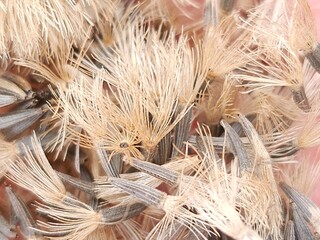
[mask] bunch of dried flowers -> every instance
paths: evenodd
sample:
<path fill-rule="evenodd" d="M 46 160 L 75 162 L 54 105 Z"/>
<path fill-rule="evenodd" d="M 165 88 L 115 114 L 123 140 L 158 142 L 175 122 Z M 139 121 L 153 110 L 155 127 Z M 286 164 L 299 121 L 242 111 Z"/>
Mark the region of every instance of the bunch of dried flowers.
<path fill-rule="evenodd" d="M 320 145 L 320 46 L 317 41 L 316 26 L 307 0 L 267 0 L 263 1 L 209 0 L 152 0 L 136 1 L 114 0 L 59 1 L 45 0 L 27 1 L 14 0 L 0 2 L 0 195 L 0 239 L 93 239 L 316 239 L 320 231 L 320 209 L 310 196 L 315 192 L 320 175 L 320 163 L 316 154 Z"/>

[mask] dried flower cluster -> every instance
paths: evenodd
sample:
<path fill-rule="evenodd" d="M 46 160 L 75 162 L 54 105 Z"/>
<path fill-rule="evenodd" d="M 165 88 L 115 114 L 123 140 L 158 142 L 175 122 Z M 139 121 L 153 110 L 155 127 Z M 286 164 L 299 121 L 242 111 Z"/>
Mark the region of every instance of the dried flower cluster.
<path fill-rule="evenodd" d="M 209 0 L 146 0 L 142 1 L 100 0 L 65 1 L 41 0 L 32 1 L 12 0 L 0 3 L 0 239 L 59 239 L 63 240 L 134 239 L 249 239 L 316 239 L 320 233 L 320 209 L 309 197 L 319 188 L 316 184 L 320 177 L 320 161 L 310 161 L 320 145 L 320 46 L 317 42 L 315 23 L 307 0 L 269 0 L 263 1 Z"/>

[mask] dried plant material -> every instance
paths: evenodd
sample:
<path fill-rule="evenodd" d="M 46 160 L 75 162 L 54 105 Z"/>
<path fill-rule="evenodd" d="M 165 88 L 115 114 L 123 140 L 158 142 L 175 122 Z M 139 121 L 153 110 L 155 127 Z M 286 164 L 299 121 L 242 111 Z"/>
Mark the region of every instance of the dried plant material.
<path fill-rule="evenodd" d="M 253 126 L 244 116 L 240 114 L 239 116 L 239 120 L 253 148 L 254 152 L 253 166 L 255 166 L 253 170 L 258 177 L 262 179 L 262 185 L 264 182 L 268 182 L 268 187 L 263 191 L 261 191 L 261 195 L 259 197 L 262 201 L 266 200 L 267 204 L 269 205 L 269 209 L 267 215 L 265 213 L 269 227 L 268 231 L 274 236 L 281 236 L 279 226 L 281 226 L 282 220 L 282 207 L 281 200 L 279 194 L 277 190 L 277 184 L 274 176 L 272 167 L 270 164 L 270 157 L 260 138 L 258 134 L 255 130 Z M 258 183 L 260 181 L 257 179 Z"/>
<path fill-rule="evenodd" d="M 182 119 L 177 124 L 173 130 L 174 134 L 173 139 L 173 147 L 171 156 L 172 158 L 177 156 L 179 154 L 179 150 L 182 149 L 184 142 L 187 141 L 188 135 L 190 129 L 192 118 L 192 113 L 191 108 Z M 178 106 L 177 113 L 178 115 L 179 113 L 179 108 Z"/>
<path fill-rule="evenodd" d="M 12 1 L 4 3 L 0 9 L 0 17 L 5 24 L 1 27 L 0 37 L 1 43 L 1 57 L 5 60 L 11 57 L 40 60 L 43 56 L 47 58 L 59 55 L 64 45 L 71 45 L 75 40 L 82 41 L 88 37 L 88 29 L 93 26 L 92 20 L 96 19 L 99 12 L 103 12 L 103 15 L 110 16 L 114 7 L 113 1 L 107 1 L 103 3 L 94 0 L 77 2 L 71 1 L 64 2 L 58 1 L 36 1 L 31 3 L 22 1 Z M 103 8 L 108 9 L 108 11 L 101 9 Z M 89 10 L 91 8 L 92 16 Z"/>
<path fill-rule="evenodd" d="M 0 94 L 0 108 L 3 107 L 4 107 L 17 102 L 18 100 L 19 99 L 15 96 L 4 94 Z"/>
<path fill-rule="evenodd" d="M 12 113 L 15 115 L 11 116 L 12 117 L 18 117 L 16 118 L 20 120 L 17 124 L 9 126 L 2 130 L 3 135 L 5 135 L 7 140 L 12 140 L 18 136 L 19 136 L 38 121 L 47 111 L 47 109 L 46 105 L 44 105 L 39 108 L 35 108 L 22 110 L 18 110 Z M 27 114 L 23 111 L 28 111 L 29 109 L 29 114 Z M 22 117 L 25 113 L 27 115 L 23 117 Z"/>
<path fill-rule="evenodd" d="M 13 82 L 5 78 L 1 77 L 0 76 L 1 81 L 0 92 L 2 94 L 16 97 L 19 100 L 23 100 L 27 98 L 27 93 L 17 85 Z"/>
<path fill-rule="evenodd" d="M 48 60 L 48 63 L 43 63 L 37 60 L 20 58 L 21 59 L 15 59 L 15 65 L 19 66 L 26 67 L 34 71 L 33 75 L 41 78 L 45 80 L 54 85 L 60 83 L 65 89 L 66 83 L 71 81 L 75 78 L 86 77 L 84 74 L 79 71 L 79 63 L 82 59 L 83 54 L 86 52 L 86 48 L 83 45 L 79 46 L 78 60 L 72 61 L 75 51 L 71 46 L 63 46 L 63 50 L 60 55 L 56 58 Z"/>
<path fill-rule="evenodd" d="M 201 102 L 199 103 L 197 107 L 206 114 L 206 122 L 213 124 L 219 124 L 221 119 L 228 119 L 237 111 L 237 107 L 233 104 L 236 100 L 237 94 L 237 90 L 234 86 L 232 82 L 228 78 L 223 81 L 216 80 L 207 86 L 206 92 L 202 94 L 201 98 Z"/>
<path fill-rule="evenodd" d="M 167 24 L 177 32 L 177 34 L 190 34 L 191 36 L 202 28 L 204 23 L 203 18 L 205 4 L 206 0 L 176 0 L 172 1 L 164 0 L 156 1 L 158 0 L 148 0 L 144 1 L 144 5 L 142 5 L 144 13 L 147 17 L 152 19 L 154 21 L 161 21 Z"/>
<path fill-rule="evenodd" d="M 141 203 L 131 203 L 133 204 L 124 205 L 120 205 L 104 209 L 100 211 L 103 217 L 102 220 L 104 224 L 116 224 L 116 223 L 124 221 L 133 217 L 141 213 L 146 207 L 147 206 Z"/>
<path fill-rule="evenodd" d="M 176 183 L 177 183 L 178 177 L 178 173 L 175 172 L 161 166 L 151 163 L 137 159 L 132 158 L 130 159 L 124 159 L 124 161 L 128 162 L 130 165 L 139 170 L 157 178 L 167 183 L 172 185 Z"/>
<path fill-rule="evenodd" d="M 104 149 L 98 148 L 97 151 L 97 155 L 98 155 L 103 168 L 104 168 L 105 172 L 106 172 L 107 176 L 114 177 L 119 177 L 119 173 L 115 168 L 111 158 L 109 157 Z"/>
<path fill-rule="evenodd" d="M 293 218 L 295 230 L 297 237 L 297 239 L 303 239 L 310 240 L 314 239 L 313 235 L 307 225 L 307 223 L 303 216 L 303 215 L 298 208 L 295 203 L 291 203 L 291 207 Z"/>
<path fill-rule="evenodd" d="M 320 211 L 318 207 L 309 199 L 305 196 L 297 191 L 295 189 L 284 183 L 279 184 L 283 190 L 286 194 L 294 203 L 301 213 L 304 219 L 313 226 L 316 232 L 319 232 L 319 228 L 320 224 L 319 225 L 320 217 Z"/>
<path fill-rule="evenodd" d="M 34 235 L 28 238 L 73 240 L 120 239 L 263 239 L 310 238 L 314 232 L 319 232 L 319 209 L 288 186 L 293 186 L 305 194 L 315 193 L 318 189 L 315 183 L 320 175 L 318 163 L 308 165 L 308 158 L 300 153 L 308 147 L 319 147 L 319 75 L 310 62 L 317 67 L 319 46 L 315 39 L 314 23 L 306 0 L 233 1 L 229 0 L 120 1 L 116 0 L 100 1 L 95 0 L 56 2 L 49 0 L 18 4 L 18 0 L 10 3 L 0 1 L 0 126 L 2 136 L 0 142 L 0 174 L 3 188 L 13 180 L 15 192 L 23 191 L 25 202 L 33 202 L 24 207 L 32 212 L 32 218 L 23 221 L 27 225 L 34 220 L 37 224 L 27 228 Z M 6 209 L 10 200 L 16 213 L 20 208 L 16 195 L 7 187 L 9 198 L 0 198 L 0 211 L 3 216 L 11 215 Z M 0 228 L 0 238 L 6 238 L 14 232 L 4 223 Z M 40 140 L 29 134 L 34 130 Z M 291 211 L 289 205 L 292 200 L 294 206 Z M 19 223 L 16 227 L 19 238 Z M 248 5 L 257 7 L 249 10 Z M 30 38 L 22 42 L 29 34 Z"/>
<path fill-rule="evenodd" d="M 52 220 L 47 222 L 39 221 L 38 224 L 39 228 L 35 231 L 45 236 L 53 239 L 57 237 L 62 240 L 69 240 L 84 239 L 90 234 L 97 229 L 102 222 L 102 214 L 95 212 L 92 208 L 85 204 L 72 198 L 65 197 L 65 201 L 55 201 L 51 204 L 43 204 L 37 203 L 37 211 L 51 218 Z"/>
<path fill-rule="evenodd" d="M 211 80 L 219 79 L 220 78 L 224 78 L 228 73 L 237 68 L 245 65 L 250 59 L 248 55 L 244 54 L 245 49 L 244 42 L 249 39 L 250 35 L 248 31 L 243 31 L 235 40 L 233 39 L 238 32 L 235 20 L 230 16 L 225 19 L 215 27 L 212 27 L 207 30 L 203 42 L 203 57 L 204 61 L 203 66 L 208 68 L 208 78 Z"/>
<path fill-rule="evenodd" d="M 231 77 L 241 83 L 239 85 L 249 88 L 245 92 L 252 92 L 252 91 L 266 88 L 279 87 L 288 87 L 294 91 L 298 91 L 303 85 L 303 78 L 302 65 L 297 55 L 290 47 L 287 42 L 282 39 L 280 39 L 262 48 L 261 53 L 254 58 L 251 58 L 251 62 L 244 67 L 239 69 L 244 73 L 236 74 L 232 74 Z M 271 49 L 273 52 L 269 53 Z"/>
<path fill-rule="evenodd" d="M 23 201 L 14 193 L 10 187 L 6 187 L 6 191 L 11 204 L 11 210 L 13 211 L 14 215 L 17 220 L 21 230 L 22 234 L 27 238 L 31 238 L 35 236 L 35 233 L 33 229 L 35 227 L 35 223 L 27 207 Z"/>
<path fill-rule="evenodd" d="M 34 122 L 40 118 L 42 114 L 46 111 L 46 107 L 41 107 L 43 108 L 38 108 L 22 110 L 15 111 L 5 115 L 0 116 L 0 129 L 5 129 L 11 127 L 13 127 L 18 124 L 26 124 L 27 127 L 34 123 Z M 19 127 L 23 129 L 25 129 L 24 125 L 23 127 Z"/>
<path fill-rule="evenodd" d="M 161 141 L 159 143 L 157 149 L 157 151 L 154 157 L 154 163 L 158 165 L 162 165 L 169 160 L 172 154 L 172 138 L 171 133 L 169 133 L 164 137 L 163 137 Z"/>
<path fill-rule="evenodd" d="M 234 5 L 236 0 L 221 0 L 220 2 L 220 6 L 223 11 L 228 13 L 229 12 L 233 9 Z"/>
<path fill-rule="evenodd" d="M 299 87 L 301 88 L 297 91 L 293 91 L 293 99 L 295 103 L 296 103 L 299 108 L 306 112 L 308 112 L 311 108 L 308 100 L 306 95 L 304 87 Z"/>
<path fill-rule="evenodd" d="M 3 79 L 13 82 L 15 84 L 19 87 L 25 92 L 29 95 L 31 96 L 32 94 L 32 88 L 30 83 L 24 78 L 16 74 L 10 73 L 11 72 L 6 72 L 2 74 L 0 78 Z"/>
<path fill-rule="evenodd" d="M 10 168 L 8 175 L 9 178 L 15 182 L 20 186 L 32 192 L 45 202 L 52 201 L 59 201 L 63 199 L 66 194 L 66 190 L 58 175 L 56 173 L 52 168 L 48 161 L 46 156 L 41 146 L 39 141 L 35 137 L 31 140 L 32 146 L 32 152 L 28 147 L 24 146 L 25 156 L 24 158 L 18 158 Z"/>
<path fill-rule="evenodd" d="M 94 195 L 94 184 L 90 182 L 79 179 L 73 177 L 63 173 L 57 172 L 58 175 L 62 180 L 63 181 L 76 187 L 76 188 L 89 194 Z"/>
<path fill-rule="evenodd" d="M 11 230 L 12 226 L 10 226 L 8 222 L 6 220 L 1 214 L 0 217 L 0 237 L 2 237 L 2 239 L 13 238 L 16 236 L 16 233 Z"/>
<path fill-rule="evenodd" d="M 319 136 L 320 129 L 318 123 L 319 115 L 319 111 L 318 109 L 314 111 L 309 113 L 303 120 L 304 124 L 299 126 L 299 125 L 291 129 L 291 130 L 296 132 L 297 136 L 294 142 L 294 144 L 300 148 L 314 147 L 315 146 L 319 145 L 320 141 L 320 134 Z"/>
<path fill-rule="evenodd" d="M 239 167 L 240 173 L 247 170 L 251 168 L 252 163 L 251 163 L 245 148 L 240 138 L 232 127 L 226 122 L 222 120 L 221 124 L 224 128 L 227 141 L 227 145 L 230 149 L 231 152 L 238 158 L 239 162 Z"/>
<path fill-rule="evenodd" d="M 306 58 L 308 59 L 310 63 L 314 68 L 317 72 L 320 72 L 320 46 L 318 43 L 316 47 L 312 52 L 306 54 Z"/>
<path fill-rule="evenodd" d="M 293 1 L 292 8 L 292 15 L 290 23 L 289 36 L 289 41 L 292 47 L 297 51 L 301 51 L 306 57 L 314 68 L 319 72 L 319 50 L 318 46 L 317 39 L 316 27 L 314 17 L 311 11 L 308 1 L 304 0 L 297 0 Z"/>
<path fill-rule="evenodd" d="M 166 193 L 150 187 L 123 179 L 119 178 L 108 178 L 112 185 L 113 185 L 120 188 L 124 191 L 130 194 L 131 194 L 148 205 L 159 206 L 161 202 L 165 197 Z"/>
<path fill-rule="evenodd" d="M 254 119 L 252 121 L 255 127 L 257 132 L 263 136 L 271 135 L 277 132 L 283 132 L 289 128 L 293 122 L 297 120 L 302 112 L 298 108 L 294 102 L 289 97 L 283 96 L 276 94 L 271 91 L 258 91 L 250 93 L 251 97 L 244 105 L 240 107 L 242 114 L 246 113 L 244 114 L 247 116 L 254 116 Z"/>
<path fill-rule="evenodd" d="M 12 142 L 8 142 L 0 138 L 0 179 L 1 179 L 11 165 L 16 159 L 18 157 L 19 151 L 18 147 L 13 143 Z"/>
<path fill-rule="evenodd" d="M 102 69 L 93 68 L 94 83 L 79 77 L 74 82 L 70 83 L 66 92 L 60 87 L 59 94 L 59 106 L 65 111 L 66 117 L 82 127 L 89 135 L 90 140 L 99 143 L 104 149 L 119 153 L 123 153 L 141 157 L 136 145 L 141 142 L 142 147 L 146 150 L 152 152 L 161 139 L 169 133 L 188 111 L 204 79 L 203 73 L 198 68 L 195 55 L 197 51 L 189 48 L 186 37 L 176 43 L 173 34 L 168 35 L 168 39 L 164 42 L 160 41 L 157 33 L 150 29 L 147 35 L 137 35 L 140 30 L 135 21 L 127 26 L 129 32 L 127 37 L 132 41 L 129 47 L 121 38 L 113 51 L 119 57 L 105 60 L 106 56 L 98 56 L 97 60 L 103 64 L 106 69 L 114 69 L 110 73 Z M 128 52 L 139 53 L 140 63 L 132 62 L 133 57 L 128 55 Z M 102 88 L 105 81 L 110 89 L 109 94 Z M 140 68 L 136 64 L 142 64 L 147 68 L 137 72 Z M 179 101 L 183 106 L 175 116 Z M 196 68 L 183 67 L 188 65 Z M 115 114 L 105 114 L 111 111 Z M 181 89 L 182 84 L 187 87 Z M 92 112 L 92 108 L 98 110 Z M 188 80 L 184 76 L 189 76 Z M 156 74 L 157 79 L 153 78 Z"/>
<path fill-rule="evenodd" d="M 295 240 L 296 239 L 295 234 L 295 229 L 294 222 L 291 220 L 290 219 L 286 225 L 285 230 L 285 231 L 284 235 L 285 239 L 291 240 Z"/>

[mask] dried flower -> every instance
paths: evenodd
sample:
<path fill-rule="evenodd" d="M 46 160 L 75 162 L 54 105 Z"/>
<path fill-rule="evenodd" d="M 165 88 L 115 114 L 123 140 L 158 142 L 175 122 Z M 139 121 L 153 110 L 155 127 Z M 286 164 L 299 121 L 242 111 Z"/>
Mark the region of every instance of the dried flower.
<path fill-rule="evenodd" d="M 315 24 L 308 1 L 304 0 L 233 1 L 227 0 L 197 1 L 193 0 L 95 1 L 14 1 L 0 2 L 0 121 L 0 195 L 0 238 L 47 239 L 111 239 L 275 239 L 314 239 L 319 233 L 320 216 L 317 181 L 320 177 L 320 161 L 312 159 L 314 152 L 318 156 L 320 146 L 319 109 L 319 55 Z"/>

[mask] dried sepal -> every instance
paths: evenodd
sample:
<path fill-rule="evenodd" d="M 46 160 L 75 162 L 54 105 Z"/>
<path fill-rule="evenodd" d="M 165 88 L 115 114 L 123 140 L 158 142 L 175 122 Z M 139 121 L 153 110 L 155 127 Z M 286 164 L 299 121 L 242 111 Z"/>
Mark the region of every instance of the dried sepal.
<path fill-rule="evenodd" d="M 310 240 L 314 239 L 313 235 L 310 230 L 305 219 L 304 218 L 303 214 L 302 214 L 300 209 L 297 207 L 295 203 L 291 203 L 290 205 L 293 217 L 295 231 L 296 233 L 297 239 L 303 239 Z"/>
<path fill-rule="evenodd" d="M 179 177 L 178 173 L 162 166 L 156 165 L 156 164 L 140 160 L 140 159 L 131 158 L 129 159 L 123 159 L 127 162 L 132 166 L 137 169 L 161 180 L 171 185 L 173 185 L 177 183 Z"/>
<path fill-rule="evenodd" d="M 317 232 L 320 232 L 320 211 L 318 207 L 308 198 L 290 186 L 285 183 L 282 182 L 280 185 L 282 189 L 286 194 L 294 203 L 297 207 L 307 222 L 311 224 Z"/>
<path fill-rule="evenodd" d="M 306 58 L 307 58 L 314 69 L 318 72 L 320 72 L 320 44 L 316 44 L 318 45 L 310 52 L 306 54 Z"/>
<path fill-rule="evenodd" d="M 242 142 L 239 136 L 235 131 L 227 122 L 222 120 L 221 123 L 225 130 L 225 134 L 227 141 L 227 145 L 230 149 L 231 152 L 238 158 L 239 162 L 239 168 L 241 173 L 246 170 L 251 169 L 250 168 L 252 164 L 247 153 L 243 143 Z"/>
<path fill-rule="evenodd" d="M 108 178 L 112 185 L 113 185 L 120 188 L 124 191 L 134 196 L 139 200 L 149 205 L 159 206 L 166 195 L 166 193 L 156 189 L 134 182 L 119 178 Z"/>
<path fill-rule="evenodd" d="M 295 229 L 294 222 L 291 220 L 289 220 L 285 227 L 284 236 L 285 239 L 291 240 L 295 240 L 296 238 L 295 233 Z"/>
<path fill-rule="evenodd" d="M 190 108 L 189 110 L 186 114 L 177 124 L 174 128 L 173 130 L 174 134 L 173 139 L 173 143 L 174 145 L 172 151 L 171 158 L 175 157 L 179 154 L 179 150 L 182 149 L 184 142 L 187 140 L 192 120 L 192 111 Z M 179 113 L 179 108 L 181 108 L 182 107 L 178 107 L 177 109 L 178 115 Z"/>
<path fill-rule="evenodd" d="M 43 107 L 42 108 L 38 108 L 22 110 L 14 111 L 10 113 L 1 116 L 0 119 L 0 129 L 5 129 L 13 126 L 19 124 L 21 125 L 24 124 L 29 127 L 31 123 L 32 124 L 41 117 L 46 110 L 46 109 L 47 108 Z M 22 129 L 25 127 L 21 127 Z"/>
<path fill-rule="evenodd" d="M 293 99 L 295 103 L 296 103 L 299 108 L 306 112 L 308 112 L 311 108 L 307 97 L 305 92 L 305 88 L 301 86 L 299 90 L 294 90 L 293 93 Z"/>
<path fill-rule="evenodd" d="M 35 236 L 35 232 L 33 228 L 35 227 L 35 223 L 27 207 L 23 201 L 14 193 L 10 187 L 6 187 L 6 191 L 11 204 L 11 210 L 14 214 L 14 215 L 17 220 L 21 230 L 22 234 L 27 238 L 31 238 Z"/>
<path fill-rule="evenodd" d="M 100 210 L 99 213 L 103 214 L 102 215 L 102 220 L 103 224 L 111 225 L 114 224 L 120 223 L 140 214 L 144 209 L 145 211 L 146 206 L 145 204 L 138 202 L 134 203 L 130 203 L 126 205 L 119 205 Z"/>
<path fill-rule="evenodd" d="M 10 226 L 10 225 L 2 215 L 0 215 L 0 240 L 2 236 L 2 239 L 13 238 L 16 236 L 16 233 L 11 230 L 12 226 Z"/>
<path fill-rule="evenodd" d="M 113 163 L 113 159 L 109 157 L 105 150 L 98 147 L 97 152 L 97 154 L 99 158 L 103 168 L 108 176 L 113 177 L 119 177 L 119 173 L 116 168 L 115 168 Z"/>
<path fill-rule="evenodd" d="M 71 185 L 76 187 L 76 188 L 89 194 L 94 195 L 94 184 L 90 182 L 79 179 L 68 175 L 60 172 L 57 172 L 58 176 L 62 179 L 61 180 Z"/>

